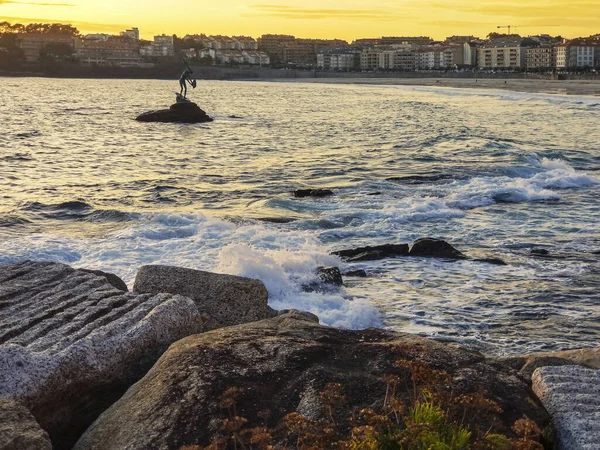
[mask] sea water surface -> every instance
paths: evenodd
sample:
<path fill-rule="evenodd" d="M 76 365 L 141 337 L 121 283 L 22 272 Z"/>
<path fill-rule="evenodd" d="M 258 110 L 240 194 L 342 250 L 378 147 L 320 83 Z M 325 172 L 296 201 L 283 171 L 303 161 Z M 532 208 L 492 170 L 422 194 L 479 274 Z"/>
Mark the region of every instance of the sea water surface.
<path fill-rule="evenodd" d="M 189 95 L 217 120 L 203 125 L 146 124 L 132 120 L 140 113 L 170 105 L 177 82 L 153 81 L 33 79 L 0 79 L 0 263 L 27 259 L 50 260 L 117 273 L 131 286 L 138 268 L 144 264 L 168 264 L 259 278 L 268 287 L 272 307 L 305 309 L 317 313 L 324 324 L 352 328 L 381 326 L 451 341 L 494 355 L 595 346 L 600 341 L 600 98 L 443 88 L 202 81 Z M 445 239 L 470 256 L 503 258 L 508 266 L 416 258 L 402 258 L 348 265 L 329 253 L 334 250 L 387 243 L 408 243 L 425 236 Z M 344 289 L 305 293 L 302 286 L 315 280 L 314 269 L 323 264 L 368 271 L 369 278 L 346 278 Z M 292 191 L 299 188 L 331 188 L 334 197 L 294 199 Z M 533 256 L 531 249 L 548 249 L 548 257 Z"/>

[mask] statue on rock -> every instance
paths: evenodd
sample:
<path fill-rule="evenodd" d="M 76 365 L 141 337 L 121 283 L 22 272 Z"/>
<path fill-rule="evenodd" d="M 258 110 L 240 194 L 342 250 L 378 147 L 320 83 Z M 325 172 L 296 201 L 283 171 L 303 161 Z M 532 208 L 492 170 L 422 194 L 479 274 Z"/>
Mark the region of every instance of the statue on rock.
<path fill-rule="evenodd" d="M 176 92 L 176 103 L 172 105 L 169 109 L 164 110 L 152 111 L 145 113 L 137 117 L 136 121 L 149 122 L 186 123 L 196 123 L 209 122 L 214 121 L 198 105 L 187 98 L 187 84 L 191 84 L 192 88 L 196 88 L 196 80 L 192 77 L 193 71 L 188 64 L 185 58 L 183 59 L 186 69 L 179 78 L 179 82 L 181 89 L 179 93 Z"/>

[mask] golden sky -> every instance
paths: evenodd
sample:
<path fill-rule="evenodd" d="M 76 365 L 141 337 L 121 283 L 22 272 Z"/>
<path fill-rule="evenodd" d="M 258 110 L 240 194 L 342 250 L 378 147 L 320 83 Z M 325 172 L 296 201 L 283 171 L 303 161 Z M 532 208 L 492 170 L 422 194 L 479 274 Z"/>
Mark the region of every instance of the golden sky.
<path fill-rule="evenodd" d="M 260 36 L 265 33 L 283 33 L 303 37 L 343 38 L 350 41 L 360 37 L 370 37 L 408 35 L 426 35 L 438 39 L 457 34 L 462 35 L 469 34 L 484 37 L 490 32 L 498 30 L 497 25 L 517 25 L 515 31 L 522 35 L 545 33 L 567 37 L 587 36 L 600 33 L 600 0 L 356 0 L 121 0 L 0 0 L 0 20 L 25 23 L 44 21 L 71 23 L 84 32 L 116 32 L 136 25 L 145 39 L 160 33 L 183 35 L 195 33 Z"/>

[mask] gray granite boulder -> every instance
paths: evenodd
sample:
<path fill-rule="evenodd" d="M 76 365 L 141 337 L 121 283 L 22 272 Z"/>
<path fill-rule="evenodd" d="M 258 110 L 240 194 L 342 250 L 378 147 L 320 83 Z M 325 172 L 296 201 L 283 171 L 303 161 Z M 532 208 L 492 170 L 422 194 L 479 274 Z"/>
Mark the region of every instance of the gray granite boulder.
<path fill-rule="evenodd" d="M 230 275 L 213 273 L 177 267 L 154 265 L 142 266 L 137 273 L 133 290 L 137 293 L 161 293 L 165 292 L 182 295 L 193 299 L 200 311 L 216 321 L 212 328 L 235 325 L 274 317 L 277 313 L 268 306 L 268 292 L 262 281 Z"/>
<path fill-rule="evenodd" d="M 558 450 L 597 450 L 600 446 L 600 371 L 588 369 L 578 366 L 555 366 L 553 367 L 544 367 L 536 369 L 532 377 L 534 391 L 551 415 L 556 432 Z"/>
<path fill-rule="evenodd" d="M 399 375 L 398 395 L 413 399 L 413 390 L 409 372 L 394 364 L 398 359 L 418 360 L 436 369 L 446 371 L 454 378 L 451 387 L 454 396 L 477 392 L 498 403 L 504 412 L 493 417 L 478 417 L 476 423 L 484 430 L 509 430 L 514 422 L 525 415 L 542 426 L 549 416 L 517 372 L 505 366 L 489 363 L 481 354 L 411 335 L 376 329 L 353 331 L 320 326 L 314 316 L 292 311 L 272 319 L 212 331 L 184 339 L 171 346 L 145 377 L 133 386 L 90 427 L 77 443 L 74 450 L 178 449 L 186 445 L 208 445 L 220 432 L 220 423 L 226 415 L 221 400 L 222 393 L 233 386 L 244 390 L 237 402 L 237 414 L 249 420 L 248 427 L 262 425 L 261 412 L 269 409 L 268 426 L 273 427 L 287 414 L 295 411 L 315 419 L 323 418 L 322 401 L 319 394 L 329 382 L 340 383 L 348 402 L 341 406 L 340 417 L 346 418 L 366 407 L 380 409 L 386 393 L 385 374 Z"/>
<path fill-rule="evenodd" d="M 52 446 L 48 434 L 42 429 L 28 410 L 22 405 L 16 401 L 4 398 L 0 398 L 0 450 L 52 450 Z"/>
<path fill-rule="evenodd" d="M 203 319 L 193 301 L 185 297 L 168 294 L 155 295 L 126 293 L 113 287 L 105 277 L 74 269 L 62 264 L 39 262 L 25 262 L 20 264 L 0 265 L 0 397 L 11 398 L 19 401 L 30 410 L 41 426 L 49 433 L 55 448 L 70 448 L 79 436 L 96 417 L 122 395 L 130 385 L 141 378 L 171 344 L 184 337 L 203 331 Z"/>

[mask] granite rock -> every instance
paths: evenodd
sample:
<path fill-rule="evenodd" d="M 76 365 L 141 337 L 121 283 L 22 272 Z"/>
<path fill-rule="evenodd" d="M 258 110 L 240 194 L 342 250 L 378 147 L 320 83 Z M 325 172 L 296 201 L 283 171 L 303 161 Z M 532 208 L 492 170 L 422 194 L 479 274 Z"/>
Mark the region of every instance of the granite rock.
<path fill-rule="evenodd" d="M 556 433 L 557 444 L 559 450 L 598 450 L 600 441 L 600 371 L 585 368 L 578 366 L 555 366 L 537 368 L 532 376 L 533 390 L 551 415 Z"/>
<path fill-rule="evenodd" d="M 142 122 L 184 123 L 192 124 L 197 123 L 211 122 L 214 120 L 205 113 L 198 105 L 192 102 L 177 102 L 168 109 L 147 112 L 137 117 L 136 120 Z"/>
<path fill-rule="evenodd" d="M 169 345 L 184 337 L 203 331 L 202 317 L 191 299 L 171 294 L 132 294 L 116 289 L 104 277 L 56 263 L 27 261 L 19 264 L 0 265 L 0 397 L 16 399 L 29 409 L 43 429 L 48 431 L 55 449 L 70 448 L 79 436 L 98 415 L 120 397 L 128 387 L 144 375 Z"/>
<path fill-rule="evenodd" d="M 260 411 L 270 410 L 269 426 L 274 426 L 288 413 L 296 411 L 315 419 L 322 417 L 319 394 L 329 382 L 339 382 L 349 402 L 340 413 L 342 418 L 365 407 L 381 408 L 387 385 L 381 378 L 388 373 L 408 377 L 404 394 L 412 399 L 412 385 L 408 374 L 393 364 L 400 358 L 418 359 L 437 369 L 442 369 L 452 374 L 455 381 L 452 388 L 455 395 L 477 391 L 498 403 L 504 411 L 493 425 L 510 429 L 515 420 L 526 415 L 541 426 L 548 417 L 526 382 L 513 370 L 504 366 L 488 363 L 481 354 L 415 336 L 378 329 L 355 331 L 318 326 L 313 317 L 292 312 L 271 319 L 212 331 L 184 339 L 171 346 L 145 377 L 133 386 L 90 427 L 75 446 L 75 450 L 145 448 L 178 449 L 186 445 L 207 445 L 219 432 L 219 422 L 227 413 L 221 409 L 221 396 L 226 389 L 234 386 L 244 390 L 237 402 L 237 413 L 249 420 L 248 427 L 261 425 Z M 488 430 L 488 422 L 481 424 Z"/>
<path fill-rule="evenodd" d="M 0 450 L 52 450 L 52 446 L 48 434 L 42 429 L 28 410 L 22 405 L 16 401 L 4 398 L 0 398 Z"/>
<path fill-rule="evenodd" d="M 276 315 L 275 311 L 268 306 L 268 291 L 261 281 L 254 279 L 169 266 L 150 265 L 141 267 L 137 274 L 133 290 L 138 293 L 152 293 L 156 294 L 165 292 L 182 295 L 191 298 L 195 303 L 200 311 L 210 317 L 216 322 L 213 328 L 240 324 L 272 317 Z"/>

